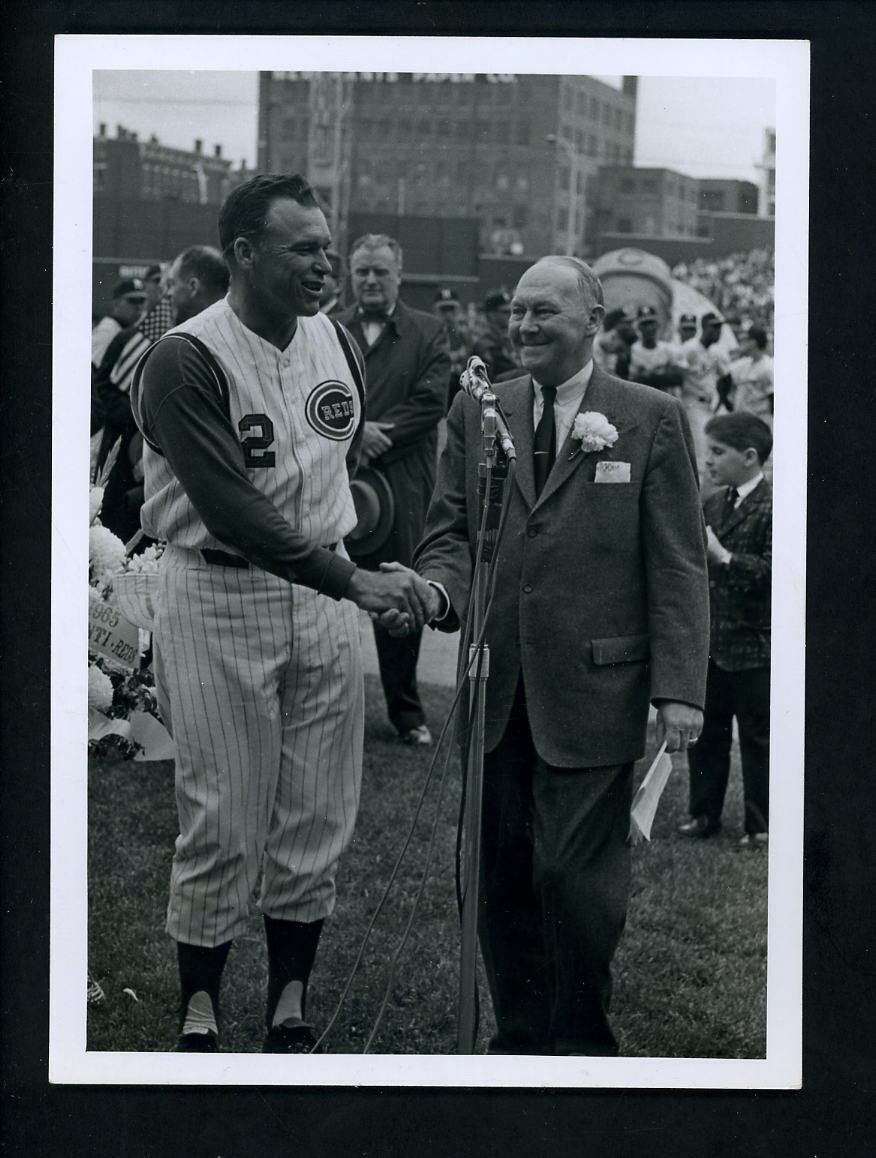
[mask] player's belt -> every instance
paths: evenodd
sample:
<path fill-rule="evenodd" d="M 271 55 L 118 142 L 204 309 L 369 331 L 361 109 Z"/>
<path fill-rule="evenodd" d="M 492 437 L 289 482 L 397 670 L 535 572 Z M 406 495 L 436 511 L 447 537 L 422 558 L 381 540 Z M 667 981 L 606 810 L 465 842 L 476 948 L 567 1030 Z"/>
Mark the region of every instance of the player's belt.
<path fill-rule="evenodd" d="M 199 550 L 204 562 L 213 565 L 249 569 L 250 565 L 249 561 L 242 557 L 216 549 L 207 548 Z M 337 542 L 326 545 L 326 549 L 335 551 L 337 547 Z"/>

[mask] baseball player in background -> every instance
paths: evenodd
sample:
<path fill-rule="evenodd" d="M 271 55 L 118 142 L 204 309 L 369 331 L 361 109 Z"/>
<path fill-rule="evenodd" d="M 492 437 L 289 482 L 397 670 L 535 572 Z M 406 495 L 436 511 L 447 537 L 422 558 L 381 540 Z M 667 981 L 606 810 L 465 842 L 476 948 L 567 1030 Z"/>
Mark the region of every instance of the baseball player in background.
<path fill-rule="evenodd" d="M 219 984 L 232 940 L 246 928 L 250 897 L 259 881 L 269 960 L 265 1053 L 308 1052 L 316 1040 L 305 1018 L 306 989 L 323 921 L 333 911 L 337 861 L 351 837 L 359 798 L 364 711 L 357 606 L 375 613 L 396 608 L 421 628 L 430 597 L 427 585 L 409 572 L 360 570 L 346 557 L 341 540 L 357 523 L 348 481 L 356 467 L 363 421 L 364 386 L 360 355 L 342 327 L 319 311 L 331 234 L 311 188 L 301 176 L 258 176 L 232 191 L 219 212 L 219 240 L 230 271 L 229 295 L 171 330 L 145 354 L 132 383 L 132 408 L 146 444 L 143 529 L 164 542 L 154 635 L 156 683 L 161 711 L 175 739 L 178 825 L 166 926 L 178 947 L 182 1016 L 176 1051 L 217 1051 Z"/>

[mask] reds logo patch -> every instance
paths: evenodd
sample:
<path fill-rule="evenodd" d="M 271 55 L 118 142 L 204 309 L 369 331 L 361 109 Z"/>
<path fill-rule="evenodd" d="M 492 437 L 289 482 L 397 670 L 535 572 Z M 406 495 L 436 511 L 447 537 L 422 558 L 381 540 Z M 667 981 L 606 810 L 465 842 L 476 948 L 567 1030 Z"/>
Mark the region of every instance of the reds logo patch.
<path fill-rule="evenodd" d="M 338 380 L 328 380 L 317 385 L 306 400 L 305 413 L 308 423 L 319 434 L 332 440 L 341 441 L 351 437 L 355 427 L 355 410 L 353 394 L 350 387 Z"/>

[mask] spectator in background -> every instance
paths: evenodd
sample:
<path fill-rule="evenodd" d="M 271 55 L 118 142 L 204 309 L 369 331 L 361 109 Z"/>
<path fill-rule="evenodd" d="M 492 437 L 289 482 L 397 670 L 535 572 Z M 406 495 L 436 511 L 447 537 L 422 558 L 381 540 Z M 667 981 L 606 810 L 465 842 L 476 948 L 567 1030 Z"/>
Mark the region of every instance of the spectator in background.
<path fill-rule="evenodd" d="M 431 314 L 408 308 L 399 298 L 403 254 L 397 241 L 385 235 L 366 234 L 352 244 L 349 261 L 355 305 L 337 319 L 348 329 L 364 354 L 367 386 L 367 413 L 361 445 L 362 462 L 384 474 L 392 492 L 395 511 L 392 530 L 380 548 L 367 556 L 357 553 L 353 538 L 346 541 L 353 561 L 366 570 L 377 570 L 381 563 L 397 561 L 408 567 L 424 526 L 427 507 L 435 484 L 437 463 L 437 426 L 444 416 L 450 364 L 445 333 L 439 320 Z M 432 740 L 417 688 L 416 671 L 423 629 L 402 638 L 394 638 L 375 621 L 375 641 L 389 718 L 405 743 L 428 746 Z"/>
<path fill-rule="evenodd" d="M 150 342 L 156 340 L 174 324 L 173 306 L 165 286 L 164 271 L 161 265 L 153 264 L 147 269 L 143 279 L 147 297 L 144 315 L 138 323 L 140 330 Z"/>
<path fill-rule="evenodd" d="M 594 342 L 593 349 L 593 357 L 596 363 L 608 373 L 627 379 L 630 367 L 630 352 L 637 335 L 629 316 L 623 308 L 618 308 L 606 313 L 602 329 Z"/>
<path fill-rule="evenodd" d="M 460 387 L 459 379 L 466 366 L 473 349 L 474 342 L 456 291 L 451 288 L 442 288 L 436 293 L 432 308 L 434 314 L 440 319 L 447 339 L 450 359 L 450 372 L 448 384 L 447 410 Z"/>
<path fill-rule="evenodd" d="M 341 294 L 344 277 L 343 260 L 340 254 L 333 251 L 326 251 L 326 258 L 331 266 L 331 273 L 325 276 L 324 285 L 319 304 L 320 312 L 331 316 L 340 314 L 344 308 L 341 298 Z"/>
<path fill-rule="evenodd" d="M 757 324 L 770 331 L 773 326 L 774 302 L 774 256 L 771 250 L 756 249 L 745 253 L 736 253 L 717 260 L 698 258 L 691 262 L 677 265 L 672 271 L 673 278 L 689 285 L 700 292 L 725 316 L 736 316 L 750 324 Z"/>
<path fill-rule="evenodd" d="M 705 839 L 719 831 L 730 768 L 733 719 L 738 723 L 745 806 L 743 846 L 754 849 L 767 845 L 769 777 L 772 503 L 771 488 L 762 471 L 772 449 L 772 435 L 767 423 L 746 411 L 713 417 L 706 426 L 708 445 L 706 465 L 712 484 L 720 488 L 703 505 L 707 525 L 710 604 L 710 649 L 703 726 L 698 745 L 688 750 L 690 778 L 690 820 L 678 827 L 681 836 Z"/>
<path fill-rule="evenodd" d="M 121 438 L 119 455 L 107 481 L 101 512 L 101 522 L 127 543 L 140 530 L 140 510 L 143 500 L 142 440 L 132 415 L 130 401 L 130 385 L 137 364 L 154 339 L 143 330 L 147 315 L 135 325 L 120 331 L 111 342 L 96 375 L 96 389 L 104 415 L 104 428 L 97 458 L 97 471 L 101 469 L 116 441 Z M 168 275 L 166 296 L 170 315 L 167 328 L 197 314 L 227 292 L 229 277 L 227 266 L 218 250 L 203 246 L 194 246 L 183 251 L 174 261 Z"/>
<path fill-rule="evenodd" d="M 494 382 L 502 375 L 520 368 L 520 362 L 510 340 L 508 330 L 510 315 L 510 296 L 505 290 L 493 290 L 485 296 L 483 304 L 483 329 L 474 342 L 473 352 L 484 361 L 489 379 Z"/>
<path fill-rule="evenodd" d="M 657 338 L 659 318 L 653 306 L 643 306 L 638 309 L 637 324 L 639 336 L 630 349 L 629 379 L 676 395 L 680 393 L 682 374 L 674 347 L 669 343 Z"/>
<path fill-rule="evenodd" d="M 733 400 L 734 410 L 754 413 L 771 428 L 773 420 L 773 360 L 766 352 L 768 340 L 766 331 L 760 326 L 750 326 L 743 335 L 738 352 L 731 363 L 730 372 L 734 387 Z"/>
<path fill-rule="evenodd" d="M 94 371 L 98 368 L 111 341 L 122 329 L 133 326 L 143 314 L 147 298 L 144 282 L 139 278 L 121 279 L 115 286 L 112 293 L 112 304 L 110 313 L 102 318 L 92 330 L 92 344 L 91 361 Z"/>
<path fill-rule="evenodd" d="M 699 336 L 687 340 L 681 348 L 681 360 L 683 375 L 681 399 L 685 406 L 694 443 L 701 480 L 704 476 L 706 444 L 705 425 L 722 401 L 728 398 L 731 385 L 729 356 L 714 347 L 721 335 L 722 320 L 714 311 L 702 315 Z"/>

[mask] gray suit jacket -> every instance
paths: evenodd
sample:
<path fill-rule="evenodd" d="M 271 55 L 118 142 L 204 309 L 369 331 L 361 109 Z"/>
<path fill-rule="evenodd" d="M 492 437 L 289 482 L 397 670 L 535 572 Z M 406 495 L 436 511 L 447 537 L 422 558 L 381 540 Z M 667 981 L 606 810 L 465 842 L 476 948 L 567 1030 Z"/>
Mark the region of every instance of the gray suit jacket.
<path fill-rule="evenodd" d="M 561 447 L 542 494 L 536 502 L 532 466 L 532 384 L 528 374 L 494 386 L 516 445 L 518 463 L 511 487 L 507 525 L 499 553 L 495 599 L 486 624 L 491 664 L 487 690 L 485 749 L 490 752 L 502 737 L 521 671 L 534 743 L 543 760 L 561 767 L 593 767 L 634 761 L 644 753 L 649 701 L 671 699 L 702 707 L 709 645 L 708 590 L 704 529 L 694 454 L 683 407 L 663 392 L 612 377 L 595 366 L 581 410 L 601 412 L 620 433 L 612 448 L 586 454 L 570 436 Z M 466 395 L 458 395 L 448 417 L 448 435 L 425 532 L 413 564 L 420 573 L 445 585 L 454 613 L 443 626 L 452 627 L 468 615 L 479 510 L 477 491 L 482 442 L 479 405 Z M 629 483 L 595 482 L 598 461 L 629 463 Z"/>

